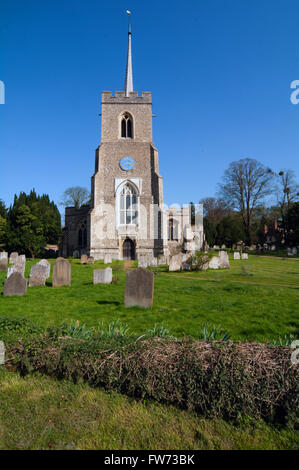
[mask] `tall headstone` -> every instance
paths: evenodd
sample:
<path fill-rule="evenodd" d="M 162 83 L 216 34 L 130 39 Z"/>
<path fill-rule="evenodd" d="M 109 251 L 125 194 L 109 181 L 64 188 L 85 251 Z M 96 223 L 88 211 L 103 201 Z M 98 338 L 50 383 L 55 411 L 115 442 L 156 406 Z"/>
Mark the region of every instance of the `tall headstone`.
<path fill-rule="evenodd" d="M 240 253 L 238 252 L 234 252 L 234 260 L 240 260 Z"/>
<path fill-rule="evenodd" d="M 134 306 L 138 306 L 142 307 L 151 308 L 153 303 L 154 281 L 154 273 L 146 269 L 142 268 L 138 268 L 127 272 L 126 277 L 125 296 L 124 303 L 126 307 Z"/>
<path fill-rule="evenodd" d="M 10 255 L 9 260 L 9 264 L 14 264 L 18 259 L 18 253 L 16 252 L 12 252 Z"/>
<path fill-rule="evenodd" d="M 87 264 L 88 258 L 89 257 L 85 254 L 82 254 L 81 257 L 81 264 Z"/>
<path fill-rule="evenodd" d="M 228 268 L 230 267 L 228 254 L 227 253 L 226 251 L 220 251 L 219 254 L 219 267 L 223 269 L 224 268 Z"/>
<path fill-rule="evenodd" d="M 40 286 L 44 286 L 45 282 L 48 278 L 50 274 L 50 265 L 47 260 L 42 260 L 36 264 L 31 268 L 29 280 L 29 287 Z"/>
<path fill-rule="evenodd" d="M 93 284 L 111 284 L 112 280 L 112 269 L 113 268 L 109 267 L 105 269 L 101 269 L 95 270 L 93 272 Z"/>
<path fill-rule="evenodd" d="M 6 271 L 8 263 L 8 253 L 6 252 L 0 252 L 0 271 Z"/>
<path fill-rule="evenodd" d="M 5 281 L 4 283 L 4 287 L 3 296 L 22 296 L 26 294 L 27 290 L 27 281 L 20 272 L 15 272 L 9 276 Z"/>
<path fill-rule="evenodd" d="M 63 259 L 57 259 L 54 265 L 53 269 L 52 286 L 55 287 L 66 286 L 70 286 L 71 284 L 71 264 L 66 260 L 62 258 Z"/>

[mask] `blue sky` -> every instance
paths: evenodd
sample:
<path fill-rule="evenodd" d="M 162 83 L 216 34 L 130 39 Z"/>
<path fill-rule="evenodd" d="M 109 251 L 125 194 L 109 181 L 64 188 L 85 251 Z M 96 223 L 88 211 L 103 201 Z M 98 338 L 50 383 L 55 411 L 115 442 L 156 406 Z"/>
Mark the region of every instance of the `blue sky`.
<path fill-rule="evenodd" d="M 230 162 L 245 157 L 255 158 L 277 172 L 283 168 L 292 168 L 299 178 L 299 106 L 290 102 L 290 83 L 299 78 L 299 0 L 158 0 L 145 1 L 137 0 L 113 0 L 106 2 L 91 0 L 0 0 L 0 78 L 5 84 L 5 104 L 0 106 L 0 197 L 8 205 L 12 203 L 14 194 L 35 188 L 38 193 L 47 193 L 58 203 L 64 190 L 70 186 L 80 185 L 89 188 L 94 166 L 94 151 L 100 141 L 100 94 L 102 90 L 123 90 L 127 41 L 127 21 L 125 9 L 132 10 L 134 90 L 153 92 L 154 142 L 159 151 L 161 173 L 164 178 L 164 197 L 167 204 L 197 202 L 202 197 L 215 195 L 217 185 Z"/>

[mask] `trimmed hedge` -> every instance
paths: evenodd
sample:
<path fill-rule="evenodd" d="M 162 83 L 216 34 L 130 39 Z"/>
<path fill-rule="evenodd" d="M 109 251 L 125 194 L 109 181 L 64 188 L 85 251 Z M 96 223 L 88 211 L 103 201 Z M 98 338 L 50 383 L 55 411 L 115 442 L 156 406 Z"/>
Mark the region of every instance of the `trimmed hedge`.
<path fill-rule="evenodd" d="M 23 374 L 36 371 L 56 377 L 69 379 L 75 382 L 83 380 L 95 387 L 101 386 L 140 399 L 153 399 L 158 401 L 193 410 L 206 417 L 220 417 L 226 420 L 234 421 L 247 416 L 286 426 L 298 427 L 298 367 L 290 362 L 291 352 L 290 347 L 274 346 L 256 343 L 239 343 L 216 341 L 177 340 L 168 338 L 124 337 L 105 339 L 94 338 L 86 340 L 44 335 L 8 346 L 7 357 L 7 364 L 13 364 Z"/>

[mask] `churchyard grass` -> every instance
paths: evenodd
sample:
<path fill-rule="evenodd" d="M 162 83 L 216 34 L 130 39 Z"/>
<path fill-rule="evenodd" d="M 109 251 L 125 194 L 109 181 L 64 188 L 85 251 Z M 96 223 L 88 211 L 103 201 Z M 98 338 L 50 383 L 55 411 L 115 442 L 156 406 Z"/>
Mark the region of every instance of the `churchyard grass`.
<path fill-rule="evenodd" d="M 298 316 L 299 294 L 299 262 L 293 258 L 285 260 L 250 256 L 249 260 L 241 261 L 230 259 L 231 268 L 226 270 L 211 270 L 200 272 L 168 273 L 164 268 L 156 269 L 155 282 L 154 301 L 152 310 L 135 307 L 125 308 L 123 303 L 124 299 L 125 273 L 122 262 L 112 262 L 113 273 L 119 281 L 108 285 L 93 285 L 92 270 L 106 268 L 102 261 L 96 261 L 94 265 L 81 265 L 79 260 L 72 260 L 72 285 L 56 288 L 51 288 L 51 278 L 47 281 L 46 286 L 28 288 L 26 297 L 0 297 L 0 315 L 6 315 L 18 318 L 25 317 L 31 320 L 34 324 L 44 326 L 59 325 L 63 322 L 79 321 L 81 325 L 94 326 L 103 321 L 107 323 L 117 320 L 127 324 L 132 332 L 142 334 L 156 324 L 166 326 L 175 337 L 191 336 L 196 338 L 204 325 L 219 326 L 230 334 L 231 339 L 245 341 L 245 340 L 265 342 L 286 335 L 299 336 Z M 28 279 L 33 261 L 27 261 L 25 275 Z M 6 272 L 0 272 L 0 290 L 2 290 Z"/>
<path fill-rule="evenodd" d="M 170 273 L 163 267 L 156 269 L 153 309 L 125 308 L 123 304 L 124 297 L 125 273 L 122 262 L 112 262 L 113 274 L 118 278 L 110 285 L 92 285 L 92 270 L 108 267 L 98 260 L 94 265 L 81 265 L 79 260 L 72 260 L 72 285 L 52 289 L 50 277 L 45 286 L 28 288 L 26 297 L 0 297 L 0 317 L 27 318 L 35 325 L 43 327 L 79 322 L 81 326 L 91 327 L 103 322 L 107 324 L 119 320 L 137 334 L 144 334 L 147 329 L 161 330 L 161 324 L 177 337 L 188 335 L 198 339 L 207 324 L 212 327 L 219 326 L 230 334 L 231 339 L 244 341 L 251 340 L 263 342 L 288 335 L 298 338 L 299 262 L 294 259 L 285 260 L 250 257 L 248 261 L 231 261 L 231 269 L 218 271 Z M 298 435 L 295 431 L 270 426 L 263 422 L 246 419 L 234 424 L 217 419 L 205 419 L 192 412 L 155 402 L 135 400 L 116 393 L 92 388 L 84 383 L 74 384 L 70 381 L 58 380 L 35 373 L 22 378 L 15 372 L 9 372 L 0 366 L 0 449 L 230 449 L 295 449 L 299 447 Z M 29 277 L 30 268 L 37 260 L 27 262 L 25 276 Z M 2 290 L 6 273 L 0 272 L 0 290 Z"/>
<path fill-rule="evenodd" d="M 105 449 L 109 450 L 120 449 L 248 449 L 297 449 L 299 445 L 298 434 L 294 431 L 272 427 L 261 421 L 245 420 L 235 425 L 217 419 L 213 420 L 201 418 L 194 413 L 158 403 L 134 400 L 114 392 L 106 392 L 101 389 L 94 389 L 83 383 L 74 385 L 71 381 L 60 381 L 38 374 L 31 375 L 21 378 L 19 374 L 7 371 L 0 366 L 0 449 Z"/>

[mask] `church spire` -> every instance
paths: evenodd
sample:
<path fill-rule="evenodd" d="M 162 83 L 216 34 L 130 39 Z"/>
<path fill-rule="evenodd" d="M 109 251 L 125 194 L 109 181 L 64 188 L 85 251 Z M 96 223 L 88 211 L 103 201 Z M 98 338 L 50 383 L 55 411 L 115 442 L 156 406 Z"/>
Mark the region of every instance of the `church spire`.
<path fill-rule="evenodd" d="M 131 43 L 131 26 L 129 22 L 128 38 L 128 42 L 127 61 L 126 69 L 125 86 L 125 96 L 128 97 L 130 92 L 133 92 L 133 79 L 132 64 Z M 130 12 L 130 13 L 127 11 L 128 15 L 132 12 Z"/>

